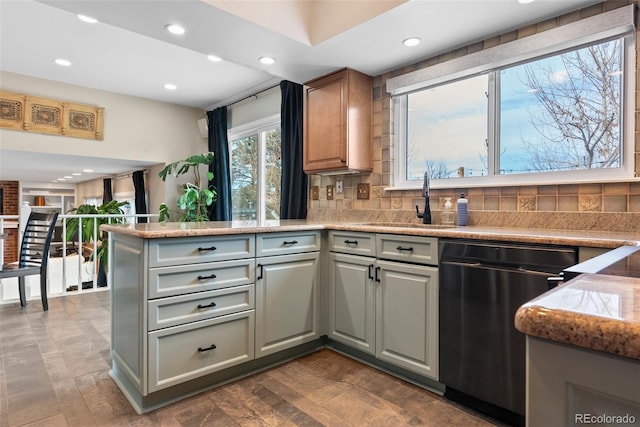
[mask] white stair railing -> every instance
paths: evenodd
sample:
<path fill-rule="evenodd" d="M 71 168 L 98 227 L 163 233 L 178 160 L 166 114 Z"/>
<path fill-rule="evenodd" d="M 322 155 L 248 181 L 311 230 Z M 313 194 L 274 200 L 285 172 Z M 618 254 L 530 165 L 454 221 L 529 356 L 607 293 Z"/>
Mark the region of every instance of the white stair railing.
<path fill-rule="evenodd" d="M 120 219 L 122 223 L 135 222 L 137 218 L 145 217 L 149 219 L 158 217 L 158 214 L 129 214 L 107 215 L 79 214 L 65 214 L 58 217 L 61 230 L 51 248 L 48 266 L 48 298 L 62 296 L 71 293 L 77 293 L 91 291 L 108 290 L 110 286 L 109 282 L 98 283 L 99 269 L 99 263 L 94 261 L 92 254 L 96 254 L 99 247 L 98 230 L 98 224 L 104 221 L 94 221 L 91 239 L 82 238 L 82 223 L 88 219 L 105 219 L 110 224 L 116 219 Z M 16 278 L 3 279 L 3 281 L 16 281 L 15 286 L 11 283 L 4 283 L 0 288 L 0 304 L 15 303 L 19 298 Z M 40 297 L 39 276 L 30 276 L 26 278 L 27 299 L 36 299 Z M 78 232 L 73 241 L 66 241 L 68 221 L 74 218 L 78 220 Z M 16 215 L 0 215 L 0 234 L 2 234 L 10 221 L 15 225 L 20 217 Z M 0 267 L 2 265 L 4 241 L 0 239 Z M 107 262 L 107 269 L 110 263 L 108 253 Z M 91 243 L 85 243 L 86 239 Z"/>

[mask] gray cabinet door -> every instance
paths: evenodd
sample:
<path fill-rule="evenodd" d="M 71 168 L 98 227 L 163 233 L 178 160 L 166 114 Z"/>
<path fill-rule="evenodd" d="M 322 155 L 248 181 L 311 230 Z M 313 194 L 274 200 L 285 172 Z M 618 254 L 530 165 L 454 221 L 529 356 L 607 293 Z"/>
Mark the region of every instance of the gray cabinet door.
<path fill-rule="evenodd" d="M 264 356 L 310 341 L 319 337 L 319 298 L 318 294 L 319 268 L 319 251 L 299 254 L 258 258 L 256 272 L 256 357 Z"/>
<path fill-rule="evenodd" d="M 375 287 L 374 276 L 375 258 L 334 253 L 329 253 L 329 269 L 330 273 L 329 284 L 329 337 L 335 340 L 371 354 L 375 354 Z"/>
<path fill-rule="evenodd" d="M 405 264 L 378 260 L 376 276 L 379 281 L 376 294 L 376 357 L 434 379 L 438 380 L 438 269 L 433 267 Z"/>

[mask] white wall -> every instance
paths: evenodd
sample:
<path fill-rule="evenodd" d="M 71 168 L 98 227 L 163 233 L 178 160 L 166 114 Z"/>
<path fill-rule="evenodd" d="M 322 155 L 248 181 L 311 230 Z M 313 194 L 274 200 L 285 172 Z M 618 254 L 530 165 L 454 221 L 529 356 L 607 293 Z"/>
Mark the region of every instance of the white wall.
<path fill-rule="evenodd" d="M 177 161 L 190 155 L 207 151 L 206 139 L 201 138 L 196 121 L 204 116 L 204 111 L 200 109 L 159 102 L 142 98 L 108 92 L 0 71 L 0 90 L 104 107 L 104 141 L 99 141 L 10 130 L 0 129 L 0 149 L 76 155 L 114 159 L 137 160 L 162 164 Z M 149 207 L 151 212 L 156 213 L 160 202 L 176 203 L 176 188 L 175 184 L 166 185 L 159 179 L 156 171 L 148 174 L 151 203 Z"/>
<path fill-rule="evenodd" d="M 281 105 L 281 91 L 279 86 L 263 92 L 257 95 L 232 105 L 228 107 L 228 127 L 229 129 L 267 117 L 280 113 Z"/>

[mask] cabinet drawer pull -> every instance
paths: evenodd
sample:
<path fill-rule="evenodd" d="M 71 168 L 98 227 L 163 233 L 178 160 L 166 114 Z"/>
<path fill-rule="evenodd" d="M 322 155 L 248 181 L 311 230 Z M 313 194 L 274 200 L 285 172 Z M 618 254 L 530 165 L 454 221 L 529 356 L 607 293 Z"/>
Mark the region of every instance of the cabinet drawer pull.
<path fill-rule="evenodd" d="M 374 265 L 372 264 L 371 263 L 368 267 L 368 278 L 370 279 L 374 279 L 373 272 Z"/>
<path fill-rule="evenodd" d="M 258 277 L 257 275 L 257 280 L 261 280 L 263 277 L 263 266 L 262 264 L 258 264 L 257 267 L 259 270 Z"/>
<path fill-rule="evenodd" d="M 407 247 L 397 246 L 397 248 L 396 249 L 401 252 L 404 251 L 413 252 L 413 247 Z"/>
<path fill-rule="evenodd" d="M 284 240 L 283 245 L 288 246 L 294 245 L 299 243 L 297 242 L 299 241 L 294 240 L 292 241 L 285 241 Z"/>
<path fill-rule="evenodd" d="M 375 281 L 377 282 L 381 282 L 380 275 L 380 267 L 376 267 L 375 270 Z"/>
<path fill-rule="evenodd" d="M 213 251 L 217 250 L 218 249 L 214 246 L 210 246 L 212 247 L 198 247 L 198 252 Z"/>
<path fill-rule="evenodd" d="M 214 274 L 212 274 L 208 276 L 200 276 L 200 275 L 196 278 L 200 281 L 208 279 L 215 279 L 217 276 Z"/>
<path fill-rule="evenodd" d="M 200 310 L 207 308 L 211 308 L 216 306 L 216 304 L 215 302 L 211 302 L 211 303 L 206 305 L 198 304 L 197 309 Z"/>
<path fill-rule="evenodd" d="M 204 352 L 216 349 L 217 348 L 215 344 L 210 345 L 212 346 L 206 347 L 198 347 L 198 352 Z"/>
<path fill-rule="evenodd" d="M 356 240 L 346 240 L 343 242 L 347 245 L 352 245 L 356 246 L 358 245 L 358 241 Z"/>

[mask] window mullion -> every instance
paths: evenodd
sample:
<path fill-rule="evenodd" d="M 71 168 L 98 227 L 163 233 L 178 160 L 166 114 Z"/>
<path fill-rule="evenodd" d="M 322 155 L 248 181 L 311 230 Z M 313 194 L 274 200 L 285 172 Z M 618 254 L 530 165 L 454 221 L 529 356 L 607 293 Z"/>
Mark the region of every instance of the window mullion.
<path fill-rule="evenodd" d="M 261 131 L 258 135 L 258 179 L 257 186 L 258 198 L 257 221 L 261 222 L 266 219 L 266 131 Z"/>
<path fill-rule="evenodd" d="M 488 145 L 487 156 L 487 175 L 492 176 L 499 175 L 500 165 L 500 137 L 499 139 L 500 119 L 499 103 L 500 95 L 500 70 L 493 71 L 488 74 L 488 89 L 487 98 L 488 106 L 487 111 L 488 115 L 487 132 L 487 141 Z"/>

